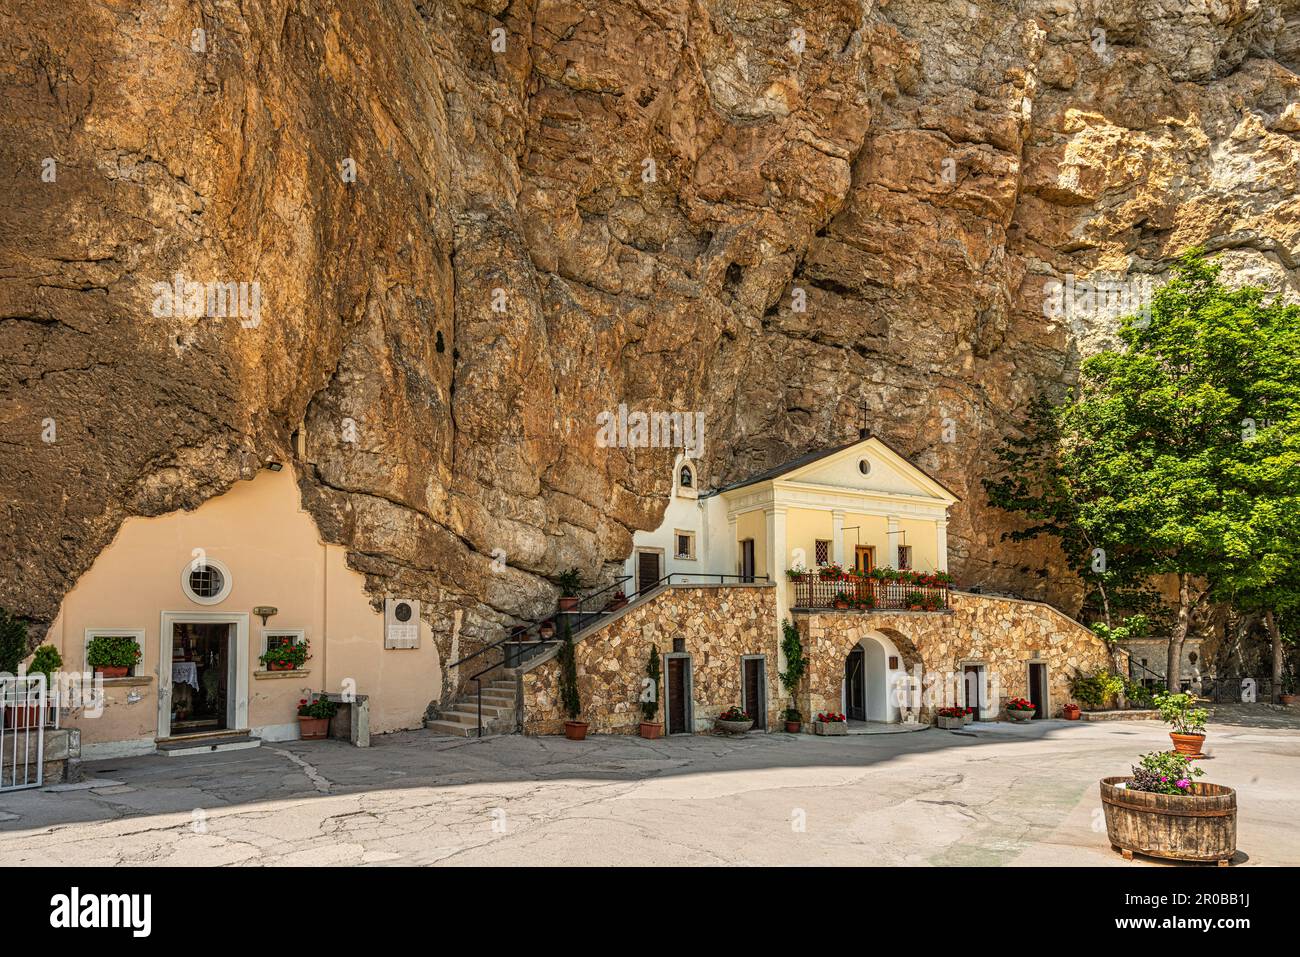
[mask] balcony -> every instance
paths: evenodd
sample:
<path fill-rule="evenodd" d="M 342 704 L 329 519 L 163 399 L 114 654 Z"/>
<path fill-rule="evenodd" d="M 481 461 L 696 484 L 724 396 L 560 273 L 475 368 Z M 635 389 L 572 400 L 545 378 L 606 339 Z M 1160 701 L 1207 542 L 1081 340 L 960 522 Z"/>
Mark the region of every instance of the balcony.
<path fill-rule="evenodd" d="M 925 573 L 879 569 L 865 575 L 828 568 L 788 575 L 793 590 L 791 606 L 796 610 L 831 609 L 862 611 L 909 611 L 944 612 L 948 610 L 951 579 L 946 573 Z"/>

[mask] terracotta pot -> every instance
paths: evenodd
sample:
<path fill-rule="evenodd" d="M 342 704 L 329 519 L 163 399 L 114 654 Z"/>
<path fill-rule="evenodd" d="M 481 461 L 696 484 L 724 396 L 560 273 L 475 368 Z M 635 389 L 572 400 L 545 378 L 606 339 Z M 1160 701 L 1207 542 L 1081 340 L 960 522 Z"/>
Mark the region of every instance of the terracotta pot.
<path fill-rule="evenodd" d="M 570 740 L 579 741 L 585 740 L 589 724 L 582 721 L 565 721 L 565 737 Z"/>
<path fill-rule="evenodd" d="M 326 739 L 328 732 L 329 718 L 312 718 L 299 716 L 300 730 L 300 737 L 304 740 Z"/>
<path fill-rule="evenodd" d="M 628 599 L 624 596 L 619 596 L 609 602 L 606 606 L 607 610 L 614 611 L 618 610 L 624 607 L 628 604 Z"/>
<path fill-rule="evenodd" d="M 562 612 L 571 612 L 577 609 L 580 599 L 576 596 L 563 596 L 559 598 L 559 610 Z"/>
<path fill-rule="evenodd" d="M 1280 703 L 1285 706 L 1290 706 L 1296 703 L 1297 695 L 1293 694 L 1281 694 L 1279 697 Z"/>
<path fill-rule="evenodd" d="M 641 737 L 647 739 L 652 740 L 660 738 L 663 726 L 659 723 L 641 721 L 639 725 L 639 732 Z"/>
<path fill-rule="evenodd" d="M 1206 736 L 1202 734 L 1182 734 L 1171 732 L 1170 736 L 1176 752 L 1189 756 L 1201 756 L 1201 748 Z"/>
<path fill-rule="evenodd" d="M 792 734 L 799 733 L 801 728 L 801 722 L 797 721 L 785 721 L 785 731 Z"/>
<path fill-rule="evenodd" d="M 918 605 L 913 605 L 909 606 L 909 611 L 919 611 L 923 610 L 922 606 Z"/>
<path fill-rule="evenodd" d="M 838 600 L 833 603 L 833 607 L 836 609 L 843 610 L 848 608 L 848 602 Z"/>
<path fill-rule="evenodd" d="M 39 706 L 34 704 L 19 704 L 4 706 L 3 723 L 5 728 L 17 730 L 30 729 L 38 729 L 41 725 Z"/>
<path fill-rule="evenodd" d="M 1067 720 L 1079 720 L 1081 712 L 1077 706 L 1072 705 L 1068 705 L 1063 708 L 1063 717 Z"/>
<path fill-rule="evenodd" d="M 95 669 L 97 673 L 106 678 L 116 678 L 128 676 L 129 666 L 100 666 Z"/>
<path fill-rule="evenodd" d="M 266 667 L 268 671 L 289 671 L 294 670 L 294 665 L 290 662 L 281 662 L 274 661 L 266 663 Z"/>

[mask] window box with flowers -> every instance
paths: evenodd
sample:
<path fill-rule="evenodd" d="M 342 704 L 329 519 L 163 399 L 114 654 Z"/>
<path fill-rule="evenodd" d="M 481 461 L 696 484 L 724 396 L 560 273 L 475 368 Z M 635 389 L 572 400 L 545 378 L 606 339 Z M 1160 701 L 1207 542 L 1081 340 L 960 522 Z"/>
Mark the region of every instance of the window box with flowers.
<path fill-rule="evenodd" d="M 309 657 L 309 642 L 305 639 L 298 641 L 289 639 L 273 645 L 263 654 L 259 656 L 259 660 L 267 671 L 292 671 L 301 669 L 305 662 Z"/>
<path fill-rule="evenodd" d="M 748 731 L 754 723 L 752 717 L 737 706 L 732 706 L 718 716 L 715 720 L 715 725 L 717 729 L 730 734 L 742 734 Z"/>
<path fill-rule="evenodd" d="M 814 729 L 815 734 L 828 736 L 843 735 L 847 734 L 847 722 L 845 714 L 833 712 L 823 712 L 817 714 Z"/>
<path fill-rule="evenodd" d="M 304 740 L 315 740 L 327 738 L 329 723 L 337 711 L 337 704 L 323 697 L 317 697 L 312 700 L 300 699 L 298 707 L 298 716 L 300 727 L 300 737 Z"/>
<path fill-rule="evenodd" d="M 1007 715 L 1015 721 L 1025 722 L 1032 719 L 1036 711 L 1036 704 L 1022 697 L 1013 697 L 1007 701 L 1006 706 Z"/>

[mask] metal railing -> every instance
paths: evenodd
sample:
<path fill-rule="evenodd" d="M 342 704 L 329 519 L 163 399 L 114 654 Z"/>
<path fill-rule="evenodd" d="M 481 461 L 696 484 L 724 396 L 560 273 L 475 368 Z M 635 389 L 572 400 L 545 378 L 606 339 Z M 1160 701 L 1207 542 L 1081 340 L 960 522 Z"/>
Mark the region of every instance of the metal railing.
<path fill-rule="evenodd" d="M 793 608 L 842 608 L 860 610 L 909 610 L 944 611 L 948 608 L 950 587 L 945 584 L 920 584 L 913 582 L 850 575 L 837 578 L 824 578 L 815 571 L 791 579 L 794 589 Z"/>
<path fill-rule="evenodd" d="M 0 676 L 0 792 L 24 788 L 39 787 L 43 782 L 43 762 L 44 728 L 48 719 L 46 677 L 43 673 L 15 676 Z M 54 718 L 57 725 L 57 709 Z"/>

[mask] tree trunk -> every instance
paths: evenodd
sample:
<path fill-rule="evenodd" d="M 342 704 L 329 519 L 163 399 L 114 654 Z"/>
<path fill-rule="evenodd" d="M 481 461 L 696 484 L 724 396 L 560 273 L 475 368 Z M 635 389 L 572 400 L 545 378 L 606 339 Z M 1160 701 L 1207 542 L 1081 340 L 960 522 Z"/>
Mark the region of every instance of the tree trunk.
<path fill-rule="evenodd" d="M 1274 611 L 1270 610 L 1265 613 L 1265 619 L 1271 639 L 1272 653 L 1272 676 L 1271 701 L 1275 704 L 1280 704 L 1283 665 L 1282 636 Z"/>
<path fill-rule="evenodd" d="M 1189 573 L 1179 573 L 1179 607 L 1176 627 L 1170 639 L 1167 662 L 1167 690 L 1177 693 L 1180 689 L 1181 665 L 1183 648 L 1190 624 L 1192 599 L 1191 598 L 1191 577 Z"/>

